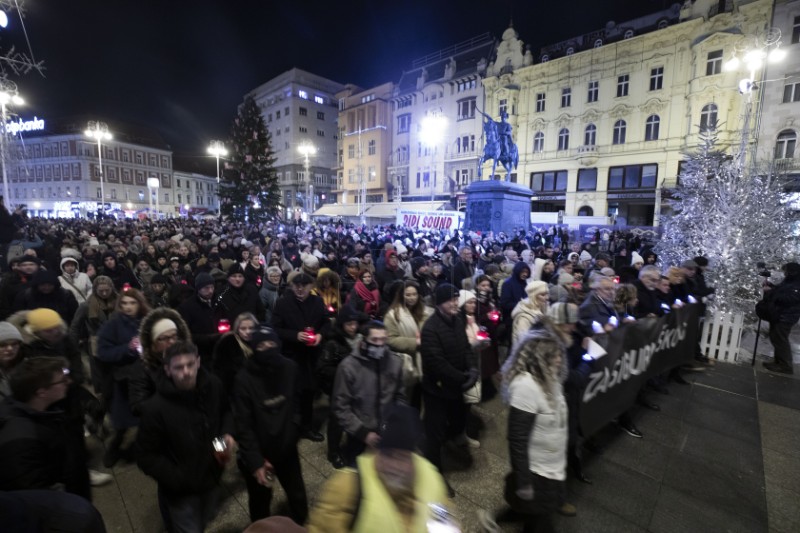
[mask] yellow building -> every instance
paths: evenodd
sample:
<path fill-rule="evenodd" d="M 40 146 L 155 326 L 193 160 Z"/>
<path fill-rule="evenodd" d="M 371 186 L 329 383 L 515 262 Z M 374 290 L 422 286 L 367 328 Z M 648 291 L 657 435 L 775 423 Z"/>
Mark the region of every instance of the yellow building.
<path fill-rule="evenodd" d="M 513 27 L 506 30 L 483 80 L 487 109 L 495 116 L 503 109 L 507 110 L 521 158 L 514 180 L 534 189 L 533 211 L 563 211 L 567 215 L 607 215 L 621 225 L 657 225 L 662 208 L 662 190 L 674 187 L 685 152 L 697 148 L 700 129 L 715 129 L 722 148 L 737 151 L 742 124 L 743 99 L 737 88 L 741 73 L 724 71 L 722 67 L 743 35 L 755 34 L 770 25 L 772 0 L 728 1 L 697 0 L 621 24 L 608 23 L 605 28 L 542 49 L 535 57 L 529 50 L 523 53 L 524 47 Z M 484 166 L 484 179 L 488 178 L 491 166 Z"/>
<path fill-rule="evenodd" d="M 370 204 L 388 201 L 390 197 L 387 187 L 387 168 L 391 146 L 391 99 L 394 85 L 390 82 L 368 89 L 362 89 L 350 84 L 337 94 L 339 106 L 338 165 L 337 169 L 338 183 L 335 191 L 341 204 L 359 204 L 363 194 L 366 202 L 365 207 Z"/>

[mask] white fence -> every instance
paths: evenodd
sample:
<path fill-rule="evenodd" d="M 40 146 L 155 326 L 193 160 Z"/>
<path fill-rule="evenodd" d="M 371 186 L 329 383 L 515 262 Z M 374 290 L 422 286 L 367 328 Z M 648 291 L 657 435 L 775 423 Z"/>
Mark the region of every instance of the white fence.
<path fill-rule="evenodd" d="M 707 315 L 703 323 L 700 341 L 701 351 L 711 359 L 732 363 L 737 361 L 742 338 L 744 317 L 742 313 L 711 311 Z"/>

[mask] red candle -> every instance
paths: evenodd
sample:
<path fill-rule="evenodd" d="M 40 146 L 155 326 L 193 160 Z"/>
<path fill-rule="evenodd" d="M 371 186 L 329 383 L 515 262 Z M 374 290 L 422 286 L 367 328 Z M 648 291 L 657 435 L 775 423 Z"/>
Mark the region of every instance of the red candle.
<path fill-rule="evenodd" d="M 225 318 L 219 320 L 218 325 L 218 332 L 222 334 L 230 331 L 231 327 L 229 320 Z"/>

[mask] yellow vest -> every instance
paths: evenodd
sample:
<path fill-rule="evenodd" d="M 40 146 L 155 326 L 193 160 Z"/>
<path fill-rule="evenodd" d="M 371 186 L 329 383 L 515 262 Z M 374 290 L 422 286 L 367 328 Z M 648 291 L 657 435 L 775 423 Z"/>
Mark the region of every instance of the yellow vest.
<path fill-rule="evenodd" d="M 415 508 L 411 529 L 406 529 L 403 518 L 375 470 L 375 454 L 362 454 L 357 459 L 361 488 L 361 500 L 356 521 L 351 531 L 355 533 L 427 533 L 427 520 L 431 515 L 429 504 L 444 505 L 448 504 L 446 487 L 440 474 L 433 465 L 423 458 L 414 453 L 413 457 L 415 476 L 414 488 Z"/>

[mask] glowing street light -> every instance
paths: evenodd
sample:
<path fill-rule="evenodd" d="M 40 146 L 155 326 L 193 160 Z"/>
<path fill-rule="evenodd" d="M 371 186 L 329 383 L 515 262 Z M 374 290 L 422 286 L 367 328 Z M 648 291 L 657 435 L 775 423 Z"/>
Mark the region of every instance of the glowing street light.
<path fill-rule="evenodd" d="M 100 211 L 105 215 L 104 174 L 102 164 L 102 140 L 111 140 L 112 136 L 108 129 L 106 122 L 96 121 L 89 121 L 85 134 L 89 137 L 97 140 L 99 165 L 99 174 L 101 193 Z"/>
<path fill-rule="evenodd" d="M 217 182 L 219 185 L 220 179 L 220 164 L 219 166 L 220 157 L 224 157 L 227 156 L 228 152 L 224 145 L 221 141 L 216 140 L 212 140 L 207 150 L 209 154 L 216 158 L 217 172 Z"/>
<path fill-rule="evenodd" d="M 447 121 L 445 117 L 441 115 L 428 115 L 421 120 L 420 140 L 431 149 L 431 171 L 429 175 L 429 181 L 431 185 L 431 201 L 433 202 L 435 198 L 435 154 L 436 146 L 442 141 L 447 125 Z"/>
<path fill-rule="evenodd" d="M 304 156 L 305 180 L 305 208 L 310 217 L 314 207 L 313 196 L 313 186 L 310 182 L 310 156 L 313 156 L 317 154 L 317 149 L 312 143 L 305 142 L 298 146 L 298 152 Z"/>
<path fill-rule="evenodd" d="M 7 121 L 7 106 L 12 104 L 17 106 L 24 105 L 24 100 L 18 95 L 16 85 L 10 82 L 6 82 L 4 87 L 0 87 L 0 100 L 1 114 L 0 119 L 2 120 L 3 130 L 2 138 L 0 138 L 0 157 L 2 160 L 2 176 L 4 187 L 4 197 L 6 202 L 10 202 L 10 199 L 6 167 L 7 141 L 7 133 L 6 129 Z"/>

